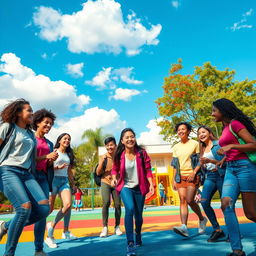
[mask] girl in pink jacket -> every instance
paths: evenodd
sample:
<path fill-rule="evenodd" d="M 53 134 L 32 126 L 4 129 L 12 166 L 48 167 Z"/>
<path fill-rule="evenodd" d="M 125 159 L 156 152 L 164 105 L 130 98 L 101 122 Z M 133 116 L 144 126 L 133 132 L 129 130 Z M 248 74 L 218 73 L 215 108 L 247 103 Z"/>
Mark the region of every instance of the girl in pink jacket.
<path fill-rule="evenodd" d="M 146 151 L 137 144 L 135 133 L 132 129 L 126 128 L 121 133 L 120 140 L 115 154 L 113 167 L 112 170 L 112 184 L 120 194 L 120 195 L 125 207 L 125 227 L 128 246 L 127 247 L 127 256 L 136 256 L 136 247 L 142 245 L 141 234 L 141 229 L 143 221 L 142 212 L 143 214 L 144 203 L 145 197 L 148 192 L 154 193 L 154 189 L 152 180 L 152 176 L 150 159 Z M 134 237 L 133 216 L 135 219 L 135 243 L 134 241 Z"/>

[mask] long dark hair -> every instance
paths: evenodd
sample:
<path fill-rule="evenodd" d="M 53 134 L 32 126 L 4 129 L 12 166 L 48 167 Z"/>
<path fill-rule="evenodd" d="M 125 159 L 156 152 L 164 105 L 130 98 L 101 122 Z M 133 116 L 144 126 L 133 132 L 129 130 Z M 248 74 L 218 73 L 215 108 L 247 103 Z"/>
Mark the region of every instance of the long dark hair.
<path fill-rule="evenodd" d="M 73 151 L 70 145 L 66 148 L 66 152 L 69 157 L 70 161 L 70 165 L 73 166 L 75 161 L 75 159 Z M 56 149 L 60 147 L 60 140 L 66 135 L 68 135 L 71 139 L 71 136 L 67 133 L 63 133 L 59 135 L 56 141 L 54 148 Z"/>
<path fill-rule="evenodd" d="M 212 141 L 217 140 L 217 139 L 214 134 L 211 128 L 205 125 L 201 125 L 197 130 L 197 136 L 198 134 L 200 129 L 202 128 L 208 131 L 210 135 L 210 138 Z M 206 146 L 206 144 L 199 139 L 200 157 L 201 155 L 202 157 L 205 148 Z"/>
<path fill-rule="evenodd" d="M 242 123 L 253 136 L 256 136 L 256 128 L 255 126 L 248 116 L 245 115 L 240 109 L 236 107 L 235 103 L 225 98 L 221 98 L 213 102 L 213 106 L 217 108 L 225 118 L 229 119 L 230 121 L 234 119 L 235 120 L 237 120 Z"/>
<path fill-rule="evenodd" d="M 1 114 L 0 113 L 2 123 L 6 122 L 7 123 L 17 123 L 18 119 L 18 113 L 22 111 L 25 104 L 26 105 L 30 105 L 30 103 L 26 100 L 22 98 L 21 98 L 19 99 L 18 99 L 9 103 L 2 111 Z"/>
<path fill-rule="evenodd" d="M 125 147 L 122 143 L 122 140 L 126 132 L 130 132 L 129 131 L 136 137 L 136 135 L 134 131 L 132 131 L 134 130 L 130 128 L 126 128 L 122 130 L 120 137 L 119 143 L 118 143 L 114 158 L 114 162 L 118 164 L 120 160 L 122 154 L 125 149 Z M 141 149 L 143 148 L 138 145 L 136 139 L 135 141 L 135 149 L 138 151 L 143 150 Z"/>

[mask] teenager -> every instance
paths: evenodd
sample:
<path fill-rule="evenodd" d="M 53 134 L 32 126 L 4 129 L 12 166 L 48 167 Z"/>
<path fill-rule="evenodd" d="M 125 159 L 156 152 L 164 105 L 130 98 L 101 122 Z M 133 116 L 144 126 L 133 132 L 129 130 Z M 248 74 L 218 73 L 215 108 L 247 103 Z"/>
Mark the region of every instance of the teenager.
<path fill-rule="evenodd" d="M 165 189 L 163 180 L 160 180 L 160 184 L 159 182 L 158 186 L 160 198 L 160 205 L 164 205 L 166 196 L 165 193 Z"/>
<path fill-rule="evenodd" d="M 205 169 L 206 178 L 204 182 L 203 189 L 201 196 L 201 204 L 208 218 L 211 223 L 214 230 L 211 235 L 207 241 L 210 242 L 215 242 L 219 239 L 225 237 L 225 234 L 221 228 L 218 222 L 214 211 L 211 205 L 211 200 L 217 189 L 221 198 L 222 188 L 225 174 L 224 161 L 226 159 L 216 153 L 220 147 L 210 128 L 206 126 L 200 126 L 197 131 L 200 147 L 200 160 L 201 168 Z"/>
<path fill-rule="evenodd" d="M 198 233 L 204 233 L 206 228 L 207 218 L 202 215 L 199 205 L 194 200 L 196 193 L 200 183 L 200 177 L 198 172 L 200 171 L 199 158 L 199 143 L 196 141 L 189 138 L 189 135 L 192 129 L 191 125 L 185 122 L 181 122 L 175 126 L 175 130 L 177 134 L 180 139 L 179 143 L 175 144 L 172 150 L 173 152 L 173 159 L 171 164 L 174 168 L 174 176 L 172 184 L 174 190 L 178 190 L 179 197 L 180 201 L 180 216 L 182 225 L 173 228 L 174 232 L 187 238 L 189 235 L 187 227 L 188 213 L 188 204 L 199 218 L 199 226 Z"/>
<path fill-rule="evenodd" d="M 15 214 L 11 221 L 5 222 L 1 221 L 0 226 L 0 239 L 8 232 L 8 236 L 4 255 L 13 256 L 15 252 L 19 238 L 25 225 L 29 225 L 45 218 L 49 213 L 49 202 L 47 197 L 33 176 L 36 172 L 36 139 L 30 127 L 32 123 L 33 112 L 29 102 L 23 99 L 19 99 L 12 102 L 5 107 L 1 113 L 2 124 L 0 126 L 0 145 L 5 146 L 1 148 L 0 161 L 0 187 L 2 191 L 12 204 L 15 210 Z M 9 137 L 8 141 L 5 140 Z"/>
<path fill-rule="evenodd" d="M 45 139 L 45 135 L 48 134 L 52 127 L 56 118 L 56 117 L 52 112 L 45 109 L 40 109 L 34 113 L 33 118 L 33 129 L 35 130 L 35 134 L 37 143 L 37 147 L 36 170 L 35 177 L 37 181 L 44 193 L 47 198 L 49 197 L 49 192 L 52 188 L 52 181 L 51 177 L 53 173 L 53 162 L 58 158 L 58 153 L 53 151 L 53 143 L 46 138 Z M 34 240 L 35 248 L 35 256 L 45 256 L 47 255 L 43 250 L 44 237 L 46 225 L 46 218 L 45 218 L 35 224 L 34 228 L 34 232 L 35 242 Z"/>
<path fill-rule="evenodd" d="M 143 222 L 143 212 L 145 196 L 148 192 L 154 194 L 154 188 L 152 180 L 152 175 L 150 159 L 146 151 L 137 144 L 135 133 L 132 129 L 126 128 L 121 133 L 114 159 L 114 164 L 112 170 L 112 184 L 116 186 L 116 190 L 119 192 L 125 207 L 125 226 L 127 242 L 127 256 L 132 256 L 136 255 L 136 246 L 142 246 L 141 230 Z M 133 216 L 135 219 L 135 244 L 134 241 L 134 229 Z"/>
<path fill-rule="evenodd" d="M 218 151 L 219 154 L 226 156 L 227 168 L 223 186 L 221 202 L 226 224 L 228 230 L 231 246 L 233 252 L 228 255 L 235 256 L 245 255 L 242 246 L 238 220 L 235 211 L 235 204 L 239 194 L 241 193 L 244 212 L 246 217 L 256 223 L 256 165 L 249 160 L 246 153 L 249 152 L 256 151 L 256 142 L 253 136 L 256 136 L 256 128 L 252 122 L 240 109 L 236 107 L 235 103 L 227 99 L 223 98 L 213 102 L 212 115 L 215 119 L 216 122 L 222 122 L 223 126 L 223 130 L 219 142 L 221 147 Z M 245 144 L 241 145 L 236 137 L 237 136 L 244 140 Z"/>
<path fill-rule="evenodd" d="M 119 227 L 120 223 L 121 211 L 121 201 L 119 195 L 115 189 L 111 184 L 112 179 L 111 172 L 112 169 L 114 156 L 116 148 L 116 141 L 114 137 L 109 137 L 104 140 L 105 147 L 108 152 L 102 156 L 99 162 L 98 169 L 97 167 L 96 174 L 101 176 L 101 193 L 103 202 L 102 215 L 103 224 L 103 228 L 100 234 L 100 237 L 106 237 L 108 234 L 108 220 L 111 195 L 114 202 L 115 210 L 115 235 L 122 235 L 122 232 Z M 104 169 L 104 162 L 107 161 L 106 167 Z"/>
<path fill-rule="evenodd" d="M 58 157 L 56 161 L 54 161 L 54 171 L 53 188 L 50 197 L 50 207 L 52 212 L 54 208 L 54 202 L 58 193 L 62 201 L 63 207 L 59 211 L 56 216 L 54 221 L 47 223 L 47 236 L 44 242 L 51 248 L 56 248 L 57 246 L 53 236 L 55 227 L 60 220 L 64 217 L 64 230 L 62 234 L 63 239 L 71 240 L 77 238 L 69 230 L 69 225 L 71 214 L 72 197 L 71 188 L 75 188 L 73 175 L 72 170 L 74 163 L 74 158 L 73 151 L 70 145 L 71 141 L 71 136 L 66 133 L 62 133 L 57 139 L 54 149 L 58 153 Z M 69 182 L 72 186 L 70 188 Z"/>

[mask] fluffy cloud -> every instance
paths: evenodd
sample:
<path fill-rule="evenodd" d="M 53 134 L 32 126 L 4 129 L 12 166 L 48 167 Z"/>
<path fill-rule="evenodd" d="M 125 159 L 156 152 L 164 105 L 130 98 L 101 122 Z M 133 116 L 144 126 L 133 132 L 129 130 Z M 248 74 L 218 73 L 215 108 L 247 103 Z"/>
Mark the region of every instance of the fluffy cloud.
<path fill-rule="evenodd" d="M 178 1 L 172 1 L 171 3 L 173 7 L 177 9 L 180 5 L 180 2 Z"/>
<path fill-rule="evenodd" d="M 66 65 L 66 67 L 67 73 L 74 77 L 83 77 L 84 75 L 83 71 L 82 73 L 83 66 L 84 68 L 84 63 L 70 64 L 70 63 Z"/>
<path fill-rule="evenodd" d="M 41 74 L 37 75 L 32 69 L 21 64 L 21 60 L 14 53 L 6 53 L 1 56 L 0 63 L 0 72 L 5 73 L 0 78 L 0 107 L 1 107 L 11 100 L 22 97 L 30 101 L 34 109 L 45 107 L 52 110 L 57 114 L 64 114 L 73 106 L 80 108 L 90 103 L 90 97 L 85 95 L 77 95 L 76 89 L 71 85 L 63 81 L 53 81 L 48 77 Z"/>
<path fill-rule="evenodd" d="M 109 68 L 102 68 L 102 70 L 97 73 L 95 77 L 91 80 L 85 81 L 86 84 L 97 87 L 99 90 L 106 89 L 114 89 L 118 86 L 115 84 L 125 82 L 123 83 L 136 85 L 144 83 L 142 81 L 134 79 L 133 74 L 133 67 L 122 68 L 114 69 L 111 67 L 107 67 Z"/>
<path fill-rule="evenodd" d="M 107 88 L 107 84 L 111 82 L 110 76 L 111 74 L 112 68 L 110 67 L 108 68 L 103 68 L 101 72 L 100 70 L 95 77 L 90 81 L 85 81 L 86 84 L 97 87 L 100 90 Z"/>
<path fill-rule="evenodd" d="M 139 137 L 138 138 L 138 143 L 140 144 L 147 145 L 164 144 L 168 144 L 167 142 L 163 140 L 163 135 L 160 135 L 161 128 L 158 126 L 157 125 L 157 120 L 150 120 L 147 125 L 148 131 L 147 131 L 140 133 Z"/>
<path fill-rule="evenodd" d="M 110 98 L 111 100 L 112 98 L 116 100 L 130 101 L 133 96 L 138 95 L 144 92 L 145 93 L 148 91 L 144 91 L 142 92 L 138 90 L 132 89 L 117 88 L 115 91 L 115 93 L 112 97 L 111 95 Z"/>
<path fill-rule="evenodd" d="M 57 120 L 55 127 L 54 126 L 48 136 L 52 141 L 56 141 L 57 136 L 64 132 L 66 132 L 70 134 L 72 138 L 72 145 L 77 145 L 81 143 L 81 137 L 84 131 L 88 129 L 92 129 L 101 128 L 103 129 L 103 133 L 113 134 L 118 133 L 126 126 L 126 122 L 121 120 L 119 114 L 113 109 L 109 110 L 109 111 L 95 107 L 96 108 L 91 108 L 84 111 L 83 115 L 72 118 L 67 121 L 63 120 Z"/>
<path fill-rule="evenodd" d="M 83 9 L 72 14 L 63 14 L 53 8 L 41 6 L 36 11 L 33 16 L 33 23 L 40 28 L 39 36 L 43 39 L 48 40 L 49 42 L 61 40 L 67 37 L 68 48 L 71 52 L 78 53 L 84 52 L 91 54 L 98 52 L 105 52 L 119 54 L 124 48 L 128 55 L 134 55 L 139 54 L 143 45 L 156 45 L 160 42 L 157 38 L 162 28 L 160 24 L 154 25 L 148 25 L 149 29 L 144 26 L 139 18 L 137 18 L 135 13 L 130 14 L 126 17 L 124 17 L 121 9 L 121 5 L 113 0 L 97 0 L 95 1 L 89 0 L 83 4 Z"/>
<path fill-rule="evenodd" d="M 253 11 L 252 7 L 251 9 L 246 12 L 242 15 L 243 18 L 239 21 L 233 24 L 233 26 L 229 28 L 233 31 L 233 32 L 237 30 L 243 29 L 245 28 L 250 29 L 254 26 L 252 25 L 246 24 L 247 22 L 247 18 L 252 15 Z"/>

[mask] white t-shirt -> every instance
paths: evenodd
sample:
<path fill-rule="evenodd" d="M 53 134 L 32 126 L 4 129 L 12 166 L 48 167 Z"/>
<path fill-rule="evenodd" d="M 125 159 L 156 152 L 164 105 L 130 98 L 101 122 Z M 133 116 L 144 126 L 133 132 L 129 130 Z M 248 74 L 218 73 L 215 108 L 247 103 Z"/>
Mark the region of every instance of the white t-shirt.
<path fill-rule="evenodd" d="M 214 155 L 213 157 L 212 151 L 208 152 L 204 152 L 203 157 L 213 160 L 215 160 Z M 212 163 L 208 163 L 206 164 L 205 165 L 207 170 L 211 170 L 216 169 L 216 165 Z"/>
<path fill-rule="evenodd" d="M 23 168 L 28 169 L 31 167 L 31 155 L 35 144 L 33 140 L 29 134 L 27 129 L 24 129 L 16 125 L 15 126 L 16 135 L 14 141 L 14 142 L 11 147 L 8 156 L 1 164 L 1 166 L 14 166 Z M 8 131 L 9 125 L 8 123 L 4 123 L 0 125 L 0 137 L 3 141 L 4 140 Z"/>
<path fill-rule="evenodd" d="M 56 161 L 54 161 L 54 167 L 59 166 L 60 166 L 65 163 L 69 165 L 68 166 L 64 168 L 60 169 L 55 169 L 54 172 L 54 176 L 68 177 L 68 168 L 70 163 L 70 159 L 67 153 L 63 153 L 58 150 L 57 149 L 58 157 Z"/>
<path fill-rule="evenodd" d="M 136 158 L 133 160 L 129 160 L 125 155 L 125 172 L 124 187 L 132 188 L 136 187 L 139 183 L 138 179 L 137 166 Z"/>

